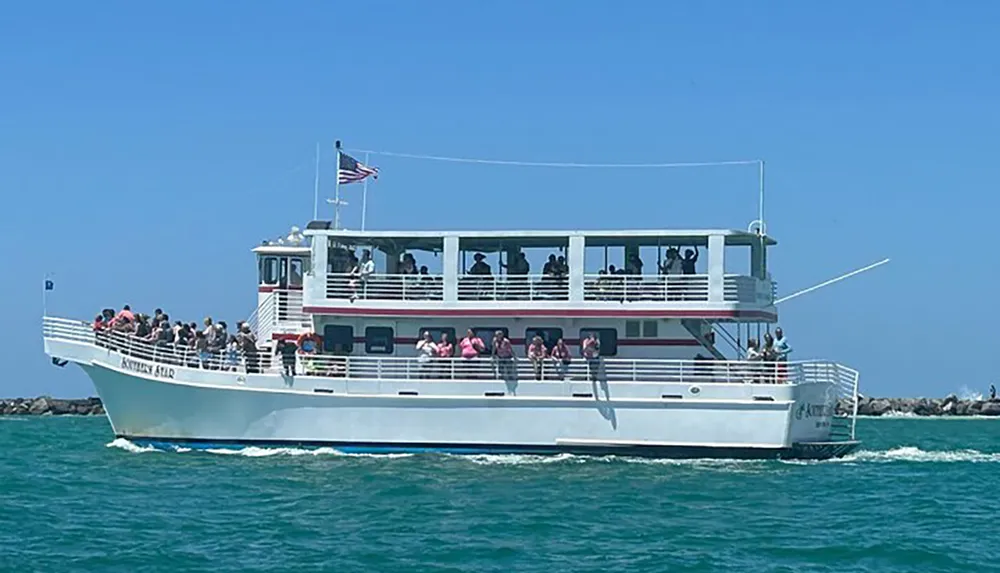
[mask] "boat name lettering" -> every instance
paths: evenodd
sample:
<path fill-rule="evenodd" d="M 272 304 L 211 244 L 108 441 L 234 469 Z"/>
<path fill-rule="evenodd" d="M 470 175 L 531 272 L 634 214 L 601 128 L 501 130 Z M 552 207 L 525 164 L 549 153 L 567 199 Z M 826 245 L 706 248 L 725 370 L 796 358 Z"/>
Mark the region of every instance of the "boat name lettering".
<path fill-rule="evenodd" d="M 834 407 L 829 404 L 811 404 L 801 403 L 796 410 L 796 419 L 811 418 L 826 418 L 834 416 Z"/>
<path fill-rule="evenodd" d="M 127 370 L 149 375 L 157 377 L 173 379 L 175 375 L 174 368 L 161 365 L 152 364 L 133 359 L 127 357 L 123 357 L 121 363 L 121 368 Z"/>

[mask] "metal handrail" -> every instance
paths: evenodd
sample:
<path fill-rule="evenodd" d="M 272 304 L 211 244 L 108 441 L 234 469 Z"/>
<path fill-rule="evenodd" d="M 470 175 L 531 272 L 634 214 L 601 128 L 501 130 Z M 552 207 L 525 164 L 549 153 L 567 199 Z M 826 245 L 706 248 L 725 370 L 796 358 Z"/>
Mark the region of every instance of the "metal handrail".
<path fill-rule="evenodd" d="M 577 357 L 565 369 L 550 359 L 540 362 L 542 379 L 568 378 L 588 380 L 594 378 L 608 382 L 658 383 L 671 382 L 696 383 L 833 383 L 844 397 L 856 396 L 857 372 L 837 364 L 823 361 L 761 362 L 711 360 L 638 359 L 600 358 L 595 361 Z M 534 378 L 536 362 L 517 356 L 509 361 L 486 358 L 471 360 L 455 357 L 439 358 L 423 361 L 419 357 L 310 355 L 299 354 L 298 371 L 309 374 L 353 378 L 403 379 L 504 378 L 512 376 L 525 381 Z M 154 344 L 124 333 L 109 331 L 95 333 L 88 323 L 46 316 L 43 322 L 43 334 L 48 339 L 82 343 L 165 364 L 216 369 L 234 368 L 233 356 L 226 351 L 198 354 L 193 348 Z M 238 364 L 244 369 L 258 364 L 261 370 L 277 369 L 281 360 L 261 348 L 250 365 L 248 356 L 240 354 Z"/>
<path fill-rule="evenodd" d="M 326 297 L 330 299 L 393 300 L 414 300 L 439 301 L 444 299 L 443 279 L 442 275 L 382 274 L 374 274 L 364 277 L 358 275 L 342 274 L 327 274 L 326 279 Z"/>
<path fill-rule="evenodd" d="M 547 300 L 569 300 L 569 278 L 565 276 L 535 274 L 521 275 L 471 275 L 467 274 L 458 276 L 457 289 L 458 300 L 500 301 L 519 300 Z"/>

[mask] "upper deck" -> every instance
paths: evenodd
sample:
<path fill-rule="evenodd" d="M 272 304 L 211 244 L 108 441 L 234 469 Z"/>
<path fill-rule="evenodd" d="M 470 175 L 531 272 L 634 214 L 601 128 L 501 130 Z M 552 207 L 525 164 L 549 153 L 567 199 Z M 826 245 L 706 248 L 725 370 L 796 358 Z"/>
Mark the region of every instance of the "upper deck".
<path fill-rule="evenodd" d="M 773 239 L 752 232 L 729 230 L 516 231 L 429 232 L 425 231 L 352 231 L 332 228 L 329 222 L 313 221 L 304 233 L 311 241 L 311 261 L 304 280 L 303 309 L 306 313 L 383 316 L 518 316 L 694 318 L 771 322 L 777 319 L 773 301 L 774 286 L 767 271 L 767 247 L 777 244 Z M 375 270 L 370 274 L 351 274 L 359 265 L 353 256 L 363 259 L 369 251 Z"/>

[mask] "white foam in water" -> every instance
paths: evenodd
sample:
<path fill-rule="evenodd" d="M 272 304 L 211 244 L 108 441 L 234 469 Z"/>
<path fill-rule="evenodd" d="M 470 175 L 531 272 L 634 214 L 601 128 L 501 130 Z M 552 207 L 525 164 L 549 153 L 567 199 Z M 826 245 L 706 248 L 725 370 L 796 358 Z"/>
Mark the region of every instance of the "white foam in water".
<path fill-rule="evenodd" d="M 106 447 L 113 448 L 118 448 L 133 453 L 144 453 L 161 451 L 151 446 L 140 446 L 131 442 L 123 438 L 117 438 L 106 445 Z"/>
<path fill-rule="evenodd" d="M 883 451 L 869 451 L 863 450 L 840 459 L 830 461 L 851 462 L 925 462 L 948 463 L 962 462 L 981 463 L 995 463 L 1000 462 L 1000 453 L 986 453 L 975 450 L 957 450 L 927 451 L 911 446 L 905 446 Z"/>

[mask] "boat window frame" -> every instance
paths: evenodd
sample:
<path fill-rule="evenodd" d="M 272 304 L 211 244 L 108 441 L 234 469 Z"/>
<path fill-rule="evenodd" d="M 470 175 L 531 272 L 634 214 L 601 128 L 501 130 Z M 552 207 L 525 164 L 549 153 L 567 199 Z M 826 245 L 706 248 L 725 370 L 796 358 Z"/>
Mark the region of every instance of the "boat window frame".
<path fill-rule="evenodd" d="M 354 351 L 354 329 L 353 325 L 333 324 L 323 326 L 322 345 L 323 354 L 338 355 L 351 355 Z M 345 332 L 350 336 L 342 337 L 350 340 L 344 345 L 346 349 L 343 353 L 338 353 L 332 345 L 338 343 L 336 334 L 331 336 L 331 329 L 339 329 L 341 333 Z"/>
<path fill-rule="evenodd" d="M 288 285 L 291 286 L 299 287 L 303 285 L 304 278 L 306 271 L 304 260 L 302 257 L 288 257 Z M 298 275 L 296 278 L 293 272 L 296 263 L 298 263 Z M 297 280 L 293 280 L 294 277 Z"/>
<path fill-rule="evenodd" d="M 278 286 L 280 274 L 279 269 L 278 257 L 273 255 L 260 256 L 259 275 L 259 285 L 270 286 Z"/>
<path fill-rule="evenodd" d="M 632 339 L 642 338 L 642 320 L 625 320 L 625 338 Z M 632 330 L 634 327 L 634 331 Z"/>
<path fill-rule="evenodd" d="M 391 326 L 384 326 L 372 325 L 365 327 L 365 353 L 377 355 L 390 355 L 394 354 L 395 348 L 395 329 Z M 373 331 L 382 331 L 382 336 L 385 336 L 386 342 L 383 347 L 374 346 L 372 338 L 379 335 L 373 333 Z"/>
<path fill-rule="evenodd" d="M 654 339 L 659 336 L 659 322 L 656 320 L 643 320 L 641 327 L 641 338 Z"/>
<path fill-rule="evenodd" d="M 579 348 L 582 354 L 583 343 L 588 337 L 591 332 L 595 332 L 600 343 L 599 357 L 612 357 L 618 355 L 618 332 L 616 328 L 610 327 L 582 327 L 579 331 Z M 608 341 L 602 333 L 610 333 L 612 338 Z"/>

